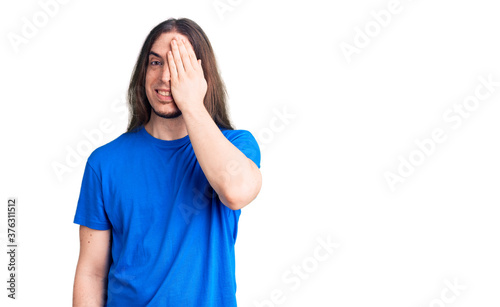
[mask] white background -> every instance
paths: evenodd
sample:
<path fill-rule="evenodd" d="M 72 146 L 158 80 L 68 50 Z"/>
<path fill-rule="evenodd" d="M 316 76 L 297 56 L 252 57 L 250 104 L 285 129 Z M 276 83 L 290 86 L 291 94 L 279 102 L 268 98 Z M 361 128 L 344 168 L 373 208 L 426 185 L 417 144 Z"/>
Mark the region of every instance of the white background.
<path fill-rule="evenodd" d="M 188 17 L 200 24 L 210 39 L 229 93 L 230 115 L 237 129 L 249 130 L 258 139 L 262 152 L 263 187 L 257 199 L 242 210 L 236 247 L 237 304 L 244 307 L 261 306 L 498 306 L 500 282 L 499 164 L 500 86 L 495 86 L 489 98 L 479 101 L 456 128 L 444 115 L 476 92 L 480 77 L 500 80 L 499 10 L 491 0 L 458 1 L 400 0 L 398 12 L 385 17 L 386 26 L 377 26 L 373 12 L 386 11 L 391 1 L 306 1 L 220 0 L 233 9 L 218 14 L 213 1 L 68 1 L 44 21 L 40 1 L 2 1 L 0 7 L 1 38 L 0 43 L 1 128 L 0 235 L 5 250 L 7 197 L 18 197 L 19 284 L 17 301 L 6 300 L 7 253 L 0 253 L 1 306 L 71 306 L 74 275 L 79 251 L 78 226 L 73 222 L 87 151 L 59 179 L 53 167 L 57 163 L 65 165 L 70 150 L 85 149 L 85 132 L 96 130 L 102 120 L 112 122 L 113 130 L 91 145 L 90 151 L 124 133 L 127 121 L 124 97 L 132 69 L 145 37 L 154 26 L 170 17 Z M 398 175 L 399 159 L 421 158 L 421 163 L 391 190 L 384 174 L 388 171 Z M 416 142 L 431 138 L 434 129 L 443 129 L 446 139 L 429 154 L 421 157 Z M 22 34 L 22 28 L 37 15 L 44 24 L 25 43 L 15 46 L 8 37 Z M 320 251 L 322 261 L 314 259 L 319 239 L 340 244 L 332 254 Z M 361 47 L 348 58 L 342 51 L 341 43 L 357 46 Z M 304 273 L 290 282 L 292 266 L 299 266 Z M 363 47 L 359 31 L 370 34 Z M 458 283 L 458 289 L 450 290 L 449 284 Z"/>

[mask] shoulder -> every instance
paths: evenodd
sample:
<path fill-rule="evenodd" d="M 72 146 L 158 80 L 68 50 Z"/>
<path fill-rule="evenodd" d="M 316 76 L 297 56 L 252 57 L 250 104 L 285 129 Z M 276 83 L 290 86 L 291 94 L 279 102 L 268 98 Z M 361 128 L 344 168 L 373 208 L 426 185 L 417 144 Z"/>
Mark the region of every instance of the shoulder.
<path fill-rule="evenodd" d="M 226 138 L 230 141 L 238 139 L 244 139 L 255 140 L 255 138 L 250 131 L 241 129 L 233 130 L 228 129 L 220 128 L 221 131 Z"/>
<path fill-rule="evenodd" d="M 139 130 L 134 132 L 126 132 L 122 134 L 113 140 L 95 149 L 90 155 L 88 159 L 88 163 L 92 166 L 98 166 L 104 162 L 109 160 L 113 160 L 125 153 L 129 151 L 132 146 L 140 139 L 139 134 Z"/>
<path fill-rule="evenodd" d="M 221 131 L 228 140 L 242 152 L 250 159 L 260 168 L 260 164 L 261 156 L 259 144 L 250 131 L 246 130 L 225 130 L 221 129 Z"/>

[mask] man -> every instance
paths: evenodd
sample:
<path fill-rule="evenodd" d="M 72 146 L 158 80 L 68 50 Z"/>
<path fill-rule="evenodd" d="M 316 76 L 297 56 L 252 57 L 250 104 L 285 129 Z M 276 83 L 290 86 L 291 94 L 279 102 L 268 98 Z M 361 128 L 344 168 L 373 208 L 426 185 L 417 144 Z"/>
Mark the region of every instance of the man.
<path fill-rule="evenodd" d="M 80 225 L 80 253 L 75 276 L 73 306 L 219 306 L 236 306 L 236 291 L 234 246 L 241 209 L 255 199 L 261 189 L 260 152 L 256 139 L 247 130 L 234 130 L 227 116 L 225 88 L 219 75 L 215 58 L 210 42 L 201 28 L 190 19 L 169 19 L 155 27 L 146 38 L 134 69 L 129 88 L 129 101 L 132 112 L 127 132 L 111 142 L 95 150 L 87 160 L 74 222 Z"/>

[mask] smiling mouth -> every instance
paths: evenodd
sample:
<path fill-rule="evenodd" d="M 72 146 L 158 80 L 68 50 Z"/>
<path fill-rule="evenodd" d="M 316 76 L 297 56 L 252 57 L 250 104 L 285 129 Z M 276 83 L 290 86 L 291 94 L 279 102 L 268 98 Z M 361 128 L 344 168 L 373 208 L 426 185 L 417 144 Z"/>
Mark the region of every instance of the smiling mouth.
<path fill-rule="evenodd" d="M 163 96 L 171 96 L 171 95 L 170 91 L 166 91 L 156 90 L 156 92 Z"/>
<path fill-rule="evenodd" d="M 170 91 L 156 90 L 155 91 L 159 100 L 164 101 L 172 101 L 173 99 L 173 98 Z"/>

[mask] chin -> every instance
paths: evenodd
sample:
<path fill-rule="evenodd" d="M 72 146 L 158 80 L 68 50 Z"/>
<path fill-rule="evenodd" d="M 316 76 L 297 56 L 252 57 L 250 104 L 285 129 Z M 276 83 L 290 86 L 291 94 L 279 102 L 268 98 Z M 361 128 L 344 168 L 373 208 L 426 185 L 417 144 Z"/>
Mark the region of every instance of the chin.
<path fill-rule="evenodd" d="M 152 105 L 152 109 L 153 113 L 162 118 L 176 118 L 183 114 L 182 113 L 177 107 L 174 102 L 174 107 L 167 106 L 153 107 Z"/>

